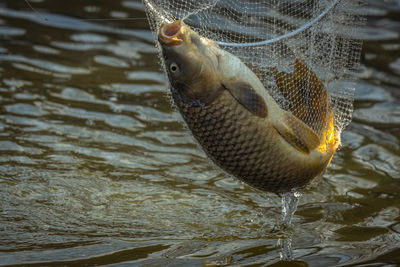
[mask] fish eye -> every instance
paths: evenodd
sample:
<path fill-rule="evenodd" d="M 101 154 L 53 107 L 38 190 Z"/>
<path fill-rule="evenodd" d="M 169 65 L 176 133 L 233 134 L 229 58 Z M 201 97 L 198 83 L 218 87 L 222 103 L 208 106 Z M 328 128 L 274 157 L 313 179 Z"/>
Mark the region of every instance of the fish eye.
<path fill-rule="evenodd" d="M 171 73 L 177 73 L 179 70 L 179 66 L 174 62 L 172 62 L 169 67 Z"/>

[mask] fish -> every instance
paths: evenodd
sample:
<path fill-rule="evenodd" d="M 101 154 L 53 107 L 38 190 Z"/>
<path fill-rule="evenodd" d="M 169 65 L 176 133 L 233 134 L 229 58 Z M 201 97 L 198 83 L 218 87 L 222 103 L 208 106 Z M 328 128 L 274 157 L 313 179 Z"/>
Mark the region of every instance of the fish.
<path fill-rule="evenodd" d="M 312 86 L 317 100 L 323 100 L 322 107 L 325 114 L 317 118 L 324 126 L 320 135 L 303 121 L 303 114 L 295 113 L 282 109 L 277 103 L 254 72 L 236 56 L 223 49 L 214 41 L 200 35 L 182 21 L 177 20 L 161 25 L 158 32 L 158 41 L 161 52 L 163 65 L 168 77 L 172 99 L 194 137 L 210 159 L 225 172 L 257 189 L 278 194 L 304 187 L 324 173 L 340 143 L 340 136 L 335 127 L 333 112 L 329 107 L 325 88 L 313 71 L 300 61 L 296 62 L 294 74 L 281 73 L 276 69 L 271 70 L 275 77 L 277 86 L 284 94 L 289 92 L 283 81 L 291 79 L 301 84 L 303 79 L 299 75 L 304 72 L 313 79 Z"/>

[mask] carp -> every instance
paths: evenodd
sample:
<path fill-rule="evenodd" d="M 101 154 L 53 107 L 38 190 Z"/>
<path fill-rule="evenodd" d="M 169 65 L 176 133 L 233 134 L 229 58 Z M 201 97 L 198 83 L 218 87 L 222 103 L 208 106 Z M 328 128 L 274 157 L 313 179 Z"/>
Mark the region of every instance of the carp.
<path fill-rule="evenodd" d="M 305 186 L 324 172 L 340 143 L 339 133 L 334 129 L 333 113 L 328 107 L 326 90 L 318 77 L 299 60 L 296 60 L 294 75 L 280 73 L 274 68 L 273 72 L 278 87 L 287 95 L 289 89 L 284 86 L 284 80 L 295 80 L 297 84 L 302 84 L 301 72 L 312 78 L 313 88 L 318 91 L 314 94 L 323 102 L 319 108 L 324 115 L 317 117 L 323 127 L 320 135 L 303 121 L 304 114 L 289 112 L 281 108 L 269 93 L 255 73 L 236 56 L 220 48 L 217 43 L 198 34 L 180 20 L 161 25 L 158 35 L 158 40 L 161 48 L 164 65 L 168 76 L 173 100 L 191 132 L 210 159 L 218 166 L 228 173 L 256 188 L 278 194 Z"/>

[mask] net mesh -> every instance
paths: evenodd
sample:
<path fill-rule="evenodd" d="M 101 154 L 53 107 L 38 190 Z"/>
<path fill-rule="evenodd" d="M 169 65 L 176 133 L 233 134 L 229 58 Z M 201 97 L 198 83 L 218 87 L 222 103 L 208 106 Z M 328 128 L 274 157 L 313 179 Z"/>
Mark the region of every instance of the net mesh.
<path fill-rule="evenodd" d="M 326 116 L 332 116 L 335 129 L 339 134 L 351 119 L 354 90 L 350 82 L 358 68 L 361 48 L 361 41 L 354 38 L 357 28 L 363 21 L 362 16 L 355 15 L 355 11 L 359 10 L 360 2 L 356 0 L 244 0 L 239 1 L 225 0 L 144 0 L 152 30 L 156 34 L 161 24 L 175 20 L 182 20 L 199 34 L 219 43 L 220 47 L 239 57 L 245 64 L 255 72 L 280 107 L 290 112 L 312 128 L 318 135 L 322 135 L 326 126 Z"/>

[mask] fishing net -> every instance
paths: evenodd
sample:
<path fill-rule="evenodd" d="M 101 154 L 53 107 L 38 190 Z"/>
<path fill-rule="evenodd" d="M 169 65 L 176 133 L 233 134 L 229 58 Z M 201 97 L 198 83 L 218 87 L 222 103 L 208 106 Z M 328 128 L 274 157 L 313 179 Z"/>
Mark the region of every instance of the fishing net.
<path fill-rule="evenodd" d="M 239 57 L 260 79 L 281 108 L 290 112 L 309 126 L 320 136 L 326 132 L 326 118 L 332 118 L 335 131 L 339 134 L 351 119 L 354 90 L 350 82 L 358 68 L 361 46 L 361 41 L 356 39 L 357 26 L 362 23 L 362 16 L 354 14 L 360 10 L 360 2 L 356 0 L 243 0 L 239 1 L 225 0 L 143 0 L 145 5 L 152 30 L 156 34 L 161 24 L 178 20 L 182 20 L 199 34 L 217 42 L 221 48 Z"/>

